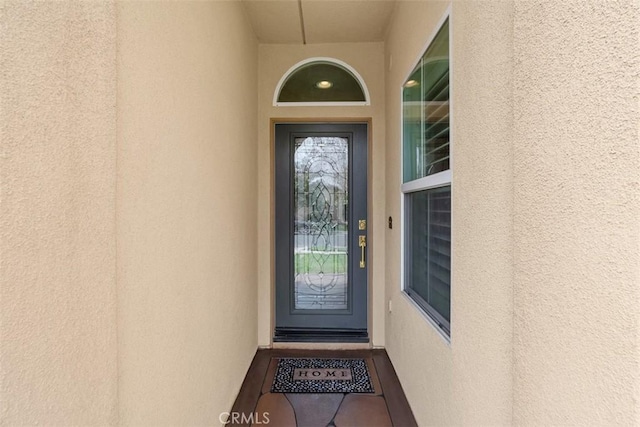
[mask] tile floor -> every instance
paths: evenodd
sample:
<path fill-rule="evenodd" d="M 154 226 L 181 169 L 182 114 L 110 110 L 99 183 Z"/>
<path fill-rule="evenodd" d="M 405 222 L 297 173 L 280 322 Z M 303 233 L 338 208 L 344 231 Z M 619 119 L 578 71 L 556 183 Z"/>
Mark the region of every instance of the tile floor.
<path fill-rule="evenodd" d="M 387 426 L 410 427 L 417 425 L 388 356 L 384 350 L 353 350 L 343 351 L 321 350 L 258 350 L 231 413 L 240 414 L 227 425 L 290 427 L 364 427 Z M 282 357 L 360 358 L 366 360 L 374 388 L 374 393 L 318 393 L 270 393 L 278 359 Z"/>

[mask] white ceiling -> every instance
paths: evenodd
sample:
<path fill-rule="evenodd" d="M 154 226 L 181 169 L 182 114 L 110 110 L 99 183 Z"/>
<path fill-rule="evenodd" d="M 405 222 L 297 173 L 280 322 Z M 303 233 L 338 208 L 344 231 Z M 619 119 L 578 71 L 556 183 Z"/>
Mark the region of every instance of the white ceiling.
<path fill-rule="evenodd" d="M 395 0 L 243 0 L 256 35 L 261 43 L 287 43 L 304 44 L 383 41 L 387 26 L 394 9 Z"/>

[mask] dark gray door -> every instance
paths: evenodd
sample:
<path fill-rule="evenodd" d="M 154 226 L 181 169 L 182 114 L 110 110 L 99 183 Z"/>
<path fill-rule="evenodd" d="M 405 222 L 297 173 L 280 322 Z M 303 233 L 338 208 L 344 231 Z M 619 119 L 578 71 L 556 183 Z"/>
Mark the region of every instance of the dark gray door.
<path fill-rule="evenodd" d="M 276 204 L 275 208 L 276 324 L 274 341 L 368 341 L 367 318 L 367 124 L 361 123 L 321 124 L 275 124 L 275 170 Z"/>

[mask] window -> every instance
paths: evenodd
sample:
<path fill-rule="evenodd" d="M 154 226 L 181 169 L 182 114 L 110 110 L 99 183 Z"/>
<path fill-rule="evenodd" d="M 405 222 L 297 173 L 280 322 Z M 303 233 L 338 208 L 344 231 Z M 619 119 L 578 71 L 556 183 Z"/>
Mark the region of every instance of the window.
<path fill-rule="evenodd" d="M 274 95 L 274 106 L 294 106 L 313 105 L 317 106 L 346 105 L 360 106 L 369 104 L 369 96 L 367 88 L 361 76 L 351 66 L 337 59 L 324 57 L 317 57 L 301 61 L 289 69 L 282 77 L 276 88 Z"/>
<path fill-rule="evenodd" d="M 403 162 L 404 244 L 403 276 L 404 290 L 409 297 L 415 301 L 446 335 L 450 336 L 451 236 L 451 199 L 449 75 L 449 21 L 447 17 L 402 88 L 403 116 L 402 158 Z"/>

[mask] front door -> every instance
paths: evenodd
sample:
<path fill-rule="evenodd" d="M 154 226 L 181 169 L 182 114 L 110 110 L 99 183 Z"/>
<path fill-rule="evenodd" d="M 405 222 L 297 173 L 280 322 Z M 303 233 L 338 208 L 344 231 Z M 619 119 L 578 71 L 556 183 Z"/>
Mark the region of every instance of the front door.
<path fill-rule="evenodd" d="M 327 341 L 368 342 L 367 323 L 367 123 L 319 123 L 315 124 L 275 124 L 275 226 L 276 314 L 275 341 Z"/>

